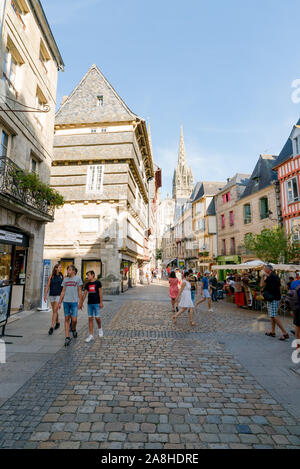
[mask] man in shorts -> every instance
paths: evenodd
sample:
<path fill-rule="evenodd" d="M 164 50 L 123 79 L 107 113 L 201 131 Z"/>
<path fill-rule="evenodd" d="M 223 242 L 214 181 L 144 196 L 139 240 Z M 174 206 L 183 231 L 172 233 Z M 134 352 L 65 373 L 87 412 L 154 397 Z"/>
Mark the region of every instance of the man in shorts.
<path fill-rule="evenodd" d="M 271 331 L 265 334 L 270 337 L 276 337 L 275 330 L 276 325 L 281 329 L 282 333 L 280 340 L 283 341 L 289 339 L 289 336 L 278 317 L 278 313 L 281 297 L 281 285 L 280 278 L 273 271 L 273 265 L 266 265 L 262 276 L 260 285 L 263 290 L 263 296 L 267 302 L 268 314 L 271 321 Z"/>
<path fill-rule="evenodd" d="M 88 343 L 94 340 L 93 323 L 95 317 L 98 326 L 99 338 L 103 337 L 103 330 L 101 324 L 100 311 L 103 307 L 103 298 L 102 285 L 100 281 L 96 280 L 94 271 L 90 271 L 86 273 L 88 282 L 86 283 L 81 305 L 80 304 L 81 308 L 88 294 L 88 307 L 89 329 L 89 335 L 85 342 Z"/>
<path fill-rule="evenodd" d="M 81 291 L 83 282 L 80 277 L 76 275 L 76 268 L 73 264 L 67 267 L 67 277 L 63 280 L 62 285 L 63 288 L 60 297 L 58 307 L 61 308 L 62 301 L 64 306 L 65 326 L 65 346 L 69 346 L 71 341 L 70 334 L 70 319 L 72 322 L 72 333 L 74 338 L 79 337 L 76 330 L 78 313 L 78 304 L 81 304 L 82 298 L 82 291 Z"/>
<path fill-rule="evenodd" d="M 202 277 L 201 288 L 201 293 L 202 299 L 197 302 L 195 306 L 197 307 L 199 305 L 207 300 L 208 302 L 208 310 L 209 312 L 213 312 L 213 310 L 211 306 L 211 296 L 209 290 L 209 278 L 210 272 L 208 271 L 206 271 L 203 278 Z"/>

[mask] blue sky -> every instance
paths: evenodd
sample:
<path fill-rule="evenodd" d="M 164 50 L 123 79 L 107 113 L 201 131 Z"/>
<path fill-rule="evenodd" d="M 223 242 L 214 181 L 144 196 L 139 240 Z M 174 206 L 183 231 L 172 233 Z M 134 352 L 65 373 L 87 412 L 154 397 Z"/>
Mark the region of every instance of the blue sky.
<path fill-rule="evenodd" d="M 300 105 L 292 101 L 292 82 L 300 77 L 300 55 L 298 51 L 300 6 L 298 0 L 225 0 L 113 0 L 43 0 L 43 6 L 66 65 L 66 71 L 59 75 L 58 102 L 73 89 L 92 64 L 96 63 L 126 103 L 133 111 L 151 122 L 152 137 L 155 160 L 163 169 L 163 195 L 171 191 L 172 176 L 176 165 L 181 124 L 183 124 L 188 163 L 193 169 L 195 180 L 224 180 L 238 172 L 251 173 L 260 153 L 278 154 L 289 135 L 292 125 L 300 118 Z"/>

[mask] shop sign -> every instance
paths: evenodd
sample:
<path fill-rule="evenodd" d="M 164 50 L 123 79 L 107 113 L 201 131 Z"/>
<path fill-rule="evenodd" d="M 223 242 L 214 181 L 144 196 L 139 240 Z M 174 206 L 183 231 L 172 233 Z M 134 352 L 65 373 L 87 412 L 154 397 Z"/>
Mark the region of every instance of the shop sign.
<path fill-rule="evenodd" d="M 28 247 L 28 238 L 22 234 L 18 233 L 11 232 L 3 230 L 0 230 L 0 241 L 4 244 L 9 244 L 18 245 L 26 247 Z"/>

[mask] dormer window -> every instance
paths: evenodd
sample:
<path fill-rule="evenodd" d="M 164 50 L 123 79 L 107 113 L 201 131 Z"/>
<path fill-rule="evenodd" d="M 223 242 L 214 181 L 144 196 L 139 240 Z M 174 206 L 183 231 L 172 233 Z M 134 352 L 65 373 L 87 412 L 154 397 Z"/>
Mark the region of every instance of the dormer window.
<path fill-rule="evenodd" d="M 97 105 L 98 107 L 102 107 L 103 105 L 103 95 L 98 95 L 97 98 Z"/>
<path fill-rule="evenodd" d="M 293 148 L 294 156 L 298 156 L 300 153 L 300 136 L 299 136 L 293 139 Z"/>

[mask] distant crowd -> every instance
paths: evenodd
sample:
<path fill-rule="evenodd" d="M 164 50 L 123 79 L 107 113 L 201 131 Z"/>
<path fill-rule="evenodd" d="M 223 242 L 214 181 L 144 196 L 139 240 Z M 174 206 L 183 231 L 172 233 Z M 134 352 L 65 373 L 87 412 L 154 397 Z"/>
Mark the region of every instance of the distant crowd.
<path fill-rule="evenodd" d="M 300 273 L 298 272 L 295 277 L 290 277 L 285 289 L 287 293 L 284 297 L 282 294 L 282 287 L 280 278 L 273 270 L 273 265 L 266 265 L 260 273 L 247 272 L 242 275 L 237 274 L 235 275 L 231 274 L 227 275 L 225 282 L 218 281 L 215 272 L 207 271 L 203 274 L 192 271 L 194 270 L 184 271 L 178 269 L 172 270 L 169 268 L 164 271 L 164 276 L 168 278 L 169 284 L 169 294 L 171 301 L 174 323 L 176 324 L 177 318 L 184 312 L 188 310 L 189 314 L 190 325 L 195 326 L 193 317 L 195 309 L 201 304 L 207 301 L 208 307 L 208 312 L 213 313 L 212 302 L 216 302 L 224 298 L 224 295 L 229 296 L 233 296 L 235 304 L 241 308 L 252 308 L 255 301 L 265 301 L 267 305 L 267 309 L 271 324 L 271 331 L 265 334 L 273 339 L 276 335 L 276 325 L 282 332 L 280 341 L 286 341 L 289 336 L 278 316 L 280 307 L 283 302 L 292 315 L 295 329 L 290 332 L 295 335 L 296 339 L 300 341 Z M 258 288 L 253 292 L 251 286 L 258 283 Z M 299 343 L 297 347 L 299 350 Z"/>

